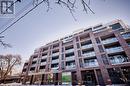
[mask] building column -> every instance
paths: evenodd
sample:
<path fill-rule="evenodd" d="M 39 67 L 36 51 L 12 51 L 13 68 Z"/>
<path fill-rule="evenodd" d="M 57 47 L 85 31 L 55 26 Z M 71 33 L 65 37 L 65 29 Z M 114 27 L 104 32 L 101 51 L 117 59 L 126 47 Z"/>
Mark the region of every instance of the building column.
<path fill-rule="evenodd" d="M 110 78 L 107 70 L 104 63 L 103 63 L 100 52 L 98 48 L 98 46 L 96 42 L 95 37 L 92 31 L 88 34 L 90 34 L 90 37 L 93 44 L 94 49 L 96 56 L 99 66 L 99 67 L 101 71 L 102 76 L 105 84 L 108 85 L 112 84 L 111 81 L 111 79 Z"/>
<path fill-rule="evenodd" d="M 78 84 L 82 84 L 82 79 L 80 67 L 78 55 L 77 51 L 78 53 L 77 49 L 76 38 L 74 36 L 73 46 L 74 44 L 74 49 L 75 57 L 76 69 L 77 76 Z"/>
<path fill-rule="evenodd" d="M 130 49 L 124 38 L 122 37 L 119 31 L 114 31 L 114 33 L 119 42 L 121 46 L 124 50 L 127 56 L 128 56 L 128 60 L 130 61 Z"/>
<path fill-rule="evenodd" d="M 58 75 L 58 85 L 62 85 L 62 72 L 59 72 Z"/>

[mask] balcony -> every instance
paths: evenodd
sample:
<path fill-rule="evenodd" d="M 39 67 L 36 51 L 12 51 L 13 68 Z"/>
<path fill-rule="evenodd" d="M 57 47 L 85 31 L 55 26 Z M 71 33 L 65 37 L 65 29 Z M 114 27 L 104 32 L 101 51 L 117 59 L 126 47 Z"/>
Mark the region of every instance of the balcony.
<path fill-rule="evenodd" d="M 87 44 L 89 45 L 84 45 L 83 44 L 82 49 L 91 48 L 93 47 L 92 44 Z"/>
<path fill-rule="evenodd" d="M 46 62 L 41 62 L 40 66 L 41 65 L 46 65 Z"/>
<path fill-rule="evenodd" d="M 34 58 L 33 61 L 39 60 L 38 59 L 38 58 Z"/>
<path fill-rule="evenodd" d="M 55 53 L 52 54 L 53 57 L 58 56 L 59 56 L 59 52 Z"/>
<path fill-rule="evenodd" d="M 119 41 L 115 38 L 110 38 L 112 39 L 107 39 L 102 41 L 103 44 L 108 44 L 113 43 Z"/>
<path fill-rule="evenodd" d="M 35 74 L 35 70 L 31 70 L 33 71 L 29 71 L 28 74 L 28 75 L 32 75 Z"/>
<path fill-rule="evenodd" d="M 74 51 L 74 49 L 69 49 L 64 51 L 67 53 L 75 52 Z"/>
<path fill-rule="evenodd" d="M 59 67 L 57 66 L 53 67 L 50 68 L 53 70 L 58 70 Z"/>
<path fill-rule="evenodd" d="M 89 53 L 84 53 L 83 55 L 85 58 L 97 56 L 95 54 L 95 52 L 87 52 Z"/>
<path fill-rule="evenodd" d="M 91 67 L 95 67 L 99 66 L 97 60 L 95 59 L 91 59 L 93 60 L 89 60 L 85 63 L 84 64 L 85 69 L 86 68 Z"/>
<path fill-rule="evenodd" d="M 71 57 L 66 57 L 66 61 L 70 61 L 75 60 L 75 56 L 69 56 Z"/>
<path fill-rule="evenodd" d="M 56 60 L 52 60 L 52 63 L 59 63 L 59 59 L 54 59 Z"/>
<path fill-rule="evenodd" d="M 72 64 L 74 65 L 68 65 L 66 66 L 66 70 L 69 70 L 77 68 L 76 67 L 76 65 Z"/>
<path fill-rule="evenodd" d="M 42 55 L 41 59 L 47 58 L 47 55 L 43 56 Z"/>
<path fill-rule="evenodd" d="M 31 67 L 36 67 L 37 65 L 36 64 L 32 64 Z"/>
<path fill-rule="evenodd" d="M 116 64 L 120 64 L 128 62 L 128 61 L 127 57 L 121 56 L 122 55 L 119 55 L 110 57 L 109 56 L 111 64 L 114 64 L 112 65 Z"/>
<path fill-rule="evenodd" d="M 106 52 L 109 53 L 115 53 L 124 51 L 122 47 L 113 47 L 115 48 L 110 48 L 106 49 Z"/>
<path fill-rule="evenodd" d="M 39 69 L 39 72 L 45 72 L 45 69 Z"/>
<path fill-rule="evenodd" d="M 130 33 L 124 33 L 126 34 L 122 34 L 122 37 L 125 39 L 130 39 Z"/>
<path fill-rule="evenodd" d="M 30 74 L 35 73 L 35 70 L 30 71 L 32 70 L 30 70 L 28 73 Z"/>

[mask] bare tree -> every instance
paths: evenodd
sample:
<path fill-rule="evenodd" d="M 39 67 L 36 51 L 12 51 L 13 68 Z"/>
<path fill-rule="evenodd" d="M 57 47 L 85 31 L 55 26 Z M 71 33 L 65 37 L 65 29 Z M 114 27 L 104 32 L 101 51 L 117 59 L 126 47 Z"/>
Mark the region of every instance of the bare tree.
<path fill-rule="evenodd" d="M 33 0 L 33 3 L 30 3 L 34 5 L 33 6 L 30 10 L 25 13 L 15 21 L 7 27 L 2 31 L 1 30 L 0 35 L 4 33 L 6 31 L 12 26 L 15 24 L 28 14 L 41 4 L 44 3 L 47 5 L 47 10 L 48 12 L 51 7 L 50 5 L 54 2 L 54 4 L 57 4 L 61 6 L 62 7 L 64 7 L 68 9 L 75 21 L 76 21 L 76 19 L 74 15 L 76 9 L 80 6 L 82 10 L 86 13 L 90 12 L 89 11 L 93 14 L 95 14 L 95 13 L 91 8 L 90 6 L 91 0 Z M 5 38 L 2 36 L 0 36 L 0 44 L 5 47 L 11 47 L 11 45 L 4 42 L 2 38 Z M 20 3 L 25 1 L 23 0 L 16 0 L 11 6 L 15 3 L 15 4 L 19 2 Z M 8 8 L 6 10 L 10 8 L 8 6 Z"/>
<path fill-rule="evenodd" d="M 3 40 L 4 36 L 0 36 L 0 45 L 6 48 L 7 47 L 11 47 L 11 45 L 4 42 Z"/>
<path fill-rule="evenodd" d="M 7 55 L 0 55 L 0 79 L 2 82 L 3 84 L 4 82 L 4 81 L 7 77 L 10 73 L 11 74 L 13 68 L 16 66 L 21 64 L 21 56 L 19 55 L 14 55 L 11 54 Z"/>

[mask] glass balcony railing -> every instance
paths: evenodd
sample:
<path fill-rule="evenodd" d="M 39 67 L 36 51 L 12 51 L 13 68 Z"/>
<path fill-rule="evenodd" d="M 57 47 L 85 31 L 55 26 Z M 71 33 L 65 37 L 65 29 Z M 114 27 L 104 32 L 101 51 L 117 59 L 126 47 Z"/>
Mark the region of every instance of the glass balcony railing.
<path fill-rule="evenodd" d="M 123 63 L 128 62 L 128 61 L 127 57 L 124 57 L 119 55 L 117 56 L 109 57 L 110 59 L 111 64 L 119 64 Z"/>
<path fill-rule="evenodd" d="M 91 48 L 93 47 L 92 44 L 90 44 L 82 46 L 82 49 Z"/>
<path fill-rule="evenodd" d="M 119 41 L 115 38 L 110 38 L 112 39 L 107 39 L 102 41 L 103 44 L 107 44 Z"/>
<path fill-rule="evenodd" d="M 36 67 L 37 65 L 36 64 L 32 64 L 31 67 Z"/>
<path fill-rule="evenodd" d="M 41 62 L 41 65 L 46 65 L 46 62 Z"/>
<path fill-rule="evenodd" d="M 39 72 L 45 72 L 45 69 L 39 69 Z"/>
<path fill-rule="evenodd" d="M 59 59 L 54 59 L 56 60 L 52 60 L 52 63 L 59 63 Z"/>
<path fill-rule="evenodd" d="M 86 68 L 87 67 L 95 67 L 99 66 L 97 60 L 95 59 L 91 59 L 93 60 L 88 60 L 88 61 L 84 63 L 84 67 Z"/>
<path fill-rule="evenodd" d="M 125 39 L 130 39 L 130 33 L 124 33 L 126 34 L 122 34 L 122 37 Z"/>
<path fill-rule="evenodd" d="M 75 57 L 73 56 L 69 56 L 71 57 L 66 57 L 66 61 L 70 61 L 75 60 Z"/>
<path fill-rule="evenodd" d="M 38 59 L 38 58 L 34 58 L 33 61 L 39 60 Z"/>
<path fill-rule="evenodd" d="M 74 65 L 68 65 L 66 66 L 66 70 L 75 69 L 76 67 L 76 65 L 72 64 Z"/>
<path fill-rule="evenodd" d="M 67 53 L 75 52 L 74 51 L 74 49 L 69 49 L 64 51 Z"/>
<path fill-rule="evenodd" d="M 28 73 L 30 74 L 35 73 L 35 70 L 30 71 L 32 70 L 30 70 Z"/>
<path fill-rule="evenodd" d="M 57 53 L 53 53 L 52 56 L 59 56 L 59 52 Z"/>
<path fill-rule="evenodd" d="M 120 52 L 124 51 L 122 47 L 116 47 L 112 48 L 106 49 L 106 52 L 109 53 L 113 53 Z"/>
<path fill-rule="evenodd" d="M 84 53 L 83 56 L 86 57 L 92 57 L 96 56 L 95 53 L 96 52 L 91 52 L 87 53 Z"/>
<path fill-rule="evenodd" d="M 53 67 L 50 68 L 53 70 L 58 70 L 59 67 L 57 66 Z"/>
<path fill-rule="evenodd" d="M 41 57 L 42 59 L 47 58 L 47 55 Z"/>

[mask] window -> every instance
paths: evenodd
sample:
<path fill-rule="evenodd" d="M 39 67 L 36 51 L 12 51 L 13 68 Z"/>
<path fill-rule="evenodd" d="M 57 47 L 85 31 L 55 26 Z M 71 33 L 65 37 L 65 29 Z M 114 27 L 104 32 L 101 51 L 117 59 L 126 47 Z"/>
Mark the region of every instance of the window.
<path fill-rule="evenodd" d="M 36 61 L 33 61 L 32 64 L 36 64 Z"/>
<path fill-rule="evenodd" d="M 79 59 L 80 68 L 81 67 L 83 67 L 82 59 Z"/>
<path fill-rule="evenodd" d="M 64 55 L 63 53 L 61 57 L 62 59 L 63 61 L 64 59 Z"/>
<path fill-rule="evenodd" d="M 82 51 L 78 50 L 78 57 L 81 57 L 81 52 Z"/>
<path fill-rule="evenodd" d="M 100 39 L 98 38 L 96 38 L 96 42 L 99 44 L 100 43 Z"/>
<path fill-rule="evenodd" d="M 103 45 L 98 45 L 99 50 L 100 52 L 104 52 L 104 50 L 102 46 Z"/>
<path fill-rule="evenodd" d="M 109 26 L 112 27 L 113 31 L 114 30 L 122 28 L 121 24 L 119 23 L 114 24 Z"/>
<path fill-rule="evenodd" d="M 62 46 L 62 52 L 64 52 L 64 48 Z"/>
<path fill-rule="evenodd" d="M 41 59 L 41 62 L 46 62 L 46 59 Z"/>
<path fill-rule="evenodd" d="M 79 41 L 78 35 L 76 38 L 76 42 Z"/>
<path fill-rule="evenodd" d="M 26 72 L 26 69 L 23 69 L 23 72 Z"/>
<path fill-rule="evenodd" d="M 98 25 L 98 26 L 93 27 L 94 29 L 102 27 L 102 25 Z"/>
<path fill-rule="evenodd" d="M 45 69 L 45 66 L 40 66 L 40 69 Z"/>
<path fill-rule="evenodd" d="M 109 63 L 107 59 L 107 56 L 104 54 L 101 55 L 101 56 L 104 64 L 107 65 L 109 65 Z"/>
<path fill-rule="evenodd" d="M 80 46 L 78 42 L 77 44 L 77 48 L 80 48 Z"/>
<path fill-rule="evenodd" d="M 31 66 L 30 71 L 35 70 L 35 67 L 32 67 Z"/>
<path fill-rule="evenodd" d="M 61 63 L 61 68 L 64 69 L 64 62 Z"/>

